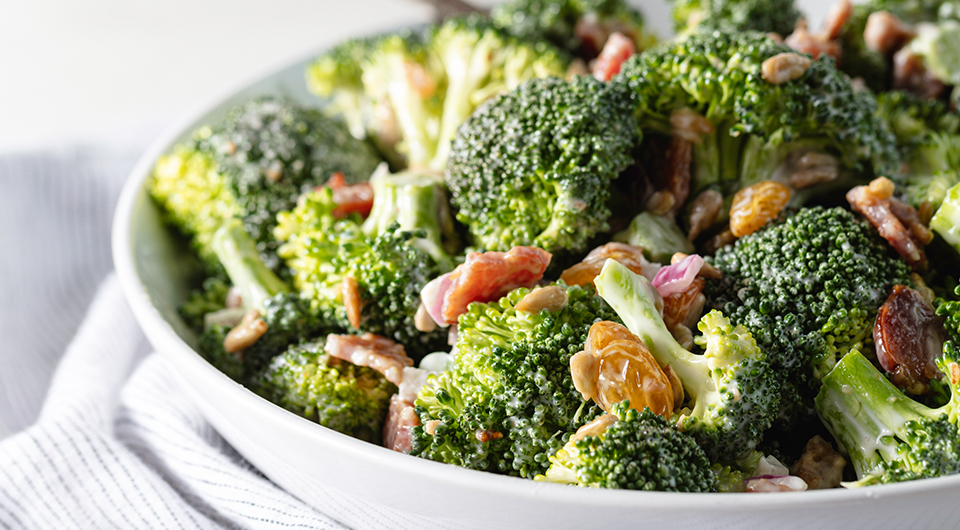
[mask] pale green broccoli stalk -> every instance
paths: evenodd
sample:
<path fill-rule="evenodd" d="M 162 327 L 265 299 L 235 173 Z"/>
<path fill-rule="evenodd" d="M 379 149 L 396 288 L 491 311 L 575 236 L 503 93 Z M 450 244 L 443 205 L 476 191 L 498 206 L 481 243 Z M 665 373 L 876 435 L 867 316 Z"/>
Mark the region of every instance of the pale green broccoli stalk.
<path fill-rule="evenodd" d="M 211 246 L 230 278 L 232 283 L 240 289 L 244 308 L 257 310 L 263 313 L 265 300 L 289 291 L 289 287 L 268 268 L 264 264 L 260 258 L 254 242 L 238 220 L 229 220 L 214 235 L 211 241 Z"/>
<path fill-rule="evenodd" d="M 801 14 L 793 0 L 673 0 L 671 4 L 675 28 L 678 33 L 719 30 L 730 32 L 752 31 L 773 32 L 785 37 L 792 33 Z"/>
<path fill-rule="evenodd" d="M 629 92 L 617 83 L 606 83 L 590 77 L 578 77 L 569 82 L 554 78 L 530 80 L 512 92 L 498 97 L 481 106 L 460 129 L 454 142 L 447 170 L 447 180 L 453 205 L 458 208 L 457 219 L 467 225 L 478 246 L 488 250 L 507 251 L 514 246 L 533 245 L 553 253 L 585 251 L 593 236 L 608 230 L 611 212 L 607 205 L 612 183 L 632 161 L 632 151 L 638 139 L 636 122 L 631 112 L 633 105 Z"/>
<path fill-rule="evenodd" d="M 612 412 L 618 419 L 601 432 L 568 441 L 551 459 L 551 467 L 535 480 L 592 487 L 654 491 L 707 492 L 717 491 L 709 459 L 693 438 L 679 431 L 664 419 L 645 408 L 642 412 L 632 409 L 627 401 L 614 405 Z"/>
<path fill-rule="evenodd" d="M 817 411 L 826 426 L 844 448 L 856 470 L 859 480 L 844 486 L 851 487 L 935 477 L 960 473 L 960 430 L 957 406 L 960 401 L 957 390 L 957 375 L 960 371 L 951 343 L 946 343 L 943 356 L 937 360 L 937 365 L 950 389 L 950 401 L 942 407 L 930 408 L 907 397 L 857 350 L 849 352 L 823 380 L 821 389 L 815 400 Z"/>
<path fill-rule="evenodd" d="M 705 351 L 702 355 L 694 354 L 681 346 L 666 327 L 657 308 L 656 291 L 647 279 L 614 260 L 608 260 L 594 282 L 601 297 L 613 307 L 623 320 L 625 325 L 644 342 L 661 367 L 670 366 L 678 376 L 689 400 L 678 415 L 677 424 L 680 429 L 693 435 L 713 461 L 731 462 L 741 458 L 756 448 L 758 442 L 777 416 L 779 405 L 779 378 L 749 332 L 742 326 L 733 326 L 719 311 L 712 311 L 703 317 L 697 327 L 702 334 L 694 339 Z"/>
<path fill-rule="evenodd" d="M 930 228 L 940 236 L 960 254 L 960 184 L 957 184 L 948 190 L 941 205 L 934 215 L 930 222 Z"/>
<path fill-rule="evenodd" d="M 626 229 L 614 235 L 614 241 L 622 242 L 643 248 L 644 255 L 652 261 L 662 263 L 669 263 L 672 256 L 677 252 L 692 254 L 696 252 L 694 246 L 682 232 L 674 221 L 665 216 L 655 214 L 648 212 L 642 212 L 636 216 Z"/>
<path fill-rule="evenodd" d="M 383 425 L 389 405 L 390 396 L 397 391 L 396 387 L 373 369 L 354 365 L 346 361 L 333 358 L 323 351 L 323 342 L 319 341 L 291 347 L 276 357 L 257 379 L 254 387 L 259 394 L 280 406 L 299 415 L 344 434 L 376 444 L 381 442 Z"/>

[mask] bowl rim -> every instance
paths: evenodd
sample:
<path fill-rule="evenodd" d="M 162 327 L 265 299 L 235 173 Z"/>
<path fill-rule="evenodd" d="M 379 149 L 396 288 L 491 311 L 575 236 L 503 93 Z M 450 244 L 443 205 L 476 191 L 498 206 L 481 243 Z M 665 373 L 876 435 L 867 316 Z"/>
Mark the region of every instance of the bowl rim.
<path fill-rule="evenodd" d="M 264 399 L 234 381 L 211 365 L 180 336 L 152 303 L 149 295 L 137 272 L 132 235 L 135 207 L 156 160 L 174 146 L 177 139 L 192 130 L 191 126 L 207 116 L 225 101 L 257 83 L 299 65 L 303 65 L 333 45 L 327 45 L 310 52 L 284 55 L 261 68 L 226 85 L 183 114 L 161 133 L 143 153 L 127 178 L 116 205 L 111 234 L 112 258 L 123 292 L 135 316 L 154 348 L 166 356 L 173 356 L 234 387 L 243 406 L 258 407 L 263 413 L 275 415 L 291 429 L 322 444 L 330 444 L 358 458 L 368 459 L 385 469 L 410 476 L 419 476 L 462 491 L 524 498 L 536 501 L 595 507 L 621 507 L 676 510 L 709 508 L 723 511 L 750 508 L 770 510 L 843 504 L 885 498 L 917 495 L 938 488 L 960 488 L 960 475 L 934 478 L 860 488 L 805 491 L 801 494 L 775 495 L 656 492 L 573 487 L 478 471 L 413 457 L 353 438 L 307 420 Z"/>

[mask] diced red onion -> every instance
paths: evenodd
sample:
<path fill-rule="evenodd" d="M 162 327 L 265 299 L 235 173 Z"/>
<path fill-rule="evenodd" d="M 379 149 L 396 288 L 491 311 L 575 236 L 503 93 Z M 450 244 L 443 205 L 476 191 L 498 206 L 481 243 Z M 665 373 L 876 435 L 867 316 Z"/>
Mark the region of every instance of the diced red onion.
<path fill-rule="evenodd" d="M 676 293 L 684 292 L 690 285 L 697 276 L 704 263 L 703 258 L 698 255 L 694 254 L 688 256 L 679 262 L 675 264 L 663 267 L 657 273 L 652 282 L 652 286 L 656 287 L 661 296 L 666 297 Z"/>
<path fill-rule="evenodd" d="M 421 291 L 421 300 L 431 318 L 441 327 L 447 327 L 443 317 L 443 304 L 448 292 L 452 288 L 453 284 L 450 278 L 451 273 L 447 273 L 436 278 L 429 282 Z"/>

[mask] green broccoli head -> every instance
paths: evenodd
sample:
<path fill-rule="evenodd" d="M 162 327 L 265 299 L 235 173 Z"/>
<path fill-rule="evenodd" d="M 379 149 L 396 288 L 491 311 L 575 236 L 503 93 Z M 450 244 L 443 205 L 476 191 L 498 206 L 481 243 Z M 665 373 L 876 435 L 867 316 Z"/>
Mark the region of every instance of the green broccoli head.
<path fill-rule="evenodd" d="M 708 281 L 705 290 L 709 304 L 725 313 L 733 323 L 746 327 L 769 357 L 772 364 L 795 381 L 801 381 L 812 375 L 818 378 L 827 373 L 843 354 L 870 339 L 876 314 L 894 284 L 911 285 L 909 266 L 892 255 L 889 247 L 868 224 L 844 209 L 815 207 L 803 209 L 720 250 L 710 261 L 724 275 L 721 280 Z"/>
<path fill-rule="evenodd" d="M 368 130 L 373 128 L 375 111 L 373 107 L 374 101 L 365 93 L 362 78 L 362 67 L 367 55 L 376 43 L 377 37 L 363 39 L 350 39 L 336 46 L 313 61 L 306 69 L 305 76 L 308 89 L 313 93 L 331 100 L 326 110 L 341 116 L 347 124 L 352 135 L 358 138 L 366 138 Z"/>
<path fill-rule="evenodd" d="M 696 340 L 705 350 L 701 356 L 682 348 L 666 327 L 657 308 L 655 290 L 646 279 L 614 260 L 608 260 L 594 282 L 600 294 L 617 312 L 631 331 L 644 341 L 653 356 L 662 367 L 670 366 L 678 376 L 689 400 L 678 416 L 677 424 L 680 429 L 691 434 L 714 461 L 734 462 L 752 451 L 776 417 L 779 410 L 779 379 L 748 330 L 742 326 L 734 326 L 719 312 L 713 311 L 704 316 L 698 326 L 702 334 Z"/>
<path fill-rule="evenodd" d="M 478 245 L 488 250 L 506 251 L 515 246 L 532 245 L 553 252 L 585 250 L 592 236 L 608 229 L 610 184 L 631 162 L 631 151 L 637 140 L 637 127 L 633 117 L 630 94 L 618 84 L 604 82 L 588 77 L 578 77 L 569 82 L 553 78 L 531 80 L 516 89 L 481 106 L 464 124 L 454 141 L 447 171 L 447 180 L 453 204 L 459 209 L 457 218 L 468 226 Z"/>
<path fill-rule="evenodd" d="M 888 123 L 897 140 L 905 165 L 904 171 L 896 178 L 901 193 L 908 204 L 918 207 L 924 202 L 928 202 L 937 209 L 945 197 L 947 189 L 960 182 L 960 115 L 952 111 L 944 102 L 924 98 L 902 91 L 892 91 L 877 95 L 880 116 Z"/>
<path fill-rule="evenodd" d="M 186 302 L 177 311 L 189 327 L 195 330 L 202 330 L 204 327 L 205 315 L 224 309 L 228 293 L 231 285 L 219 277 L 209 277 L 203 281 L 202 286 L 198 289 L 191 291 Z"/>
<path fill-rule="evenodd" d="M 623 0 L 514 0 L 498 5 L 493 9 L 492 16 L 494 24 L 527 41 L 546 40 L 570 54 L 586 60 L 595 58 L 601 50 L 607 34 L 617 30 L 634 41 L 639 51 L 652 45 L 656 40 L 655 36 L 645 30 L 643 15 Z"/>
<path fill-rule="evenodd" d="M 292 271 L 294 285 L 320 319 L 333 327 L 382 335 L 402 344 L 413 356 L 422 356 L 446 345 L 446 333 L 439 331 L 421 333 L 414 327 L 414 317 L 420 305 L 420 290 L 433 278 L 445 272 L 419 244 L 428 233 L 416 226 L 413 232 L 400 229 L 399 223 L 391 223 L 377 233 L 365 233 L 358 218 L 337 219 L 331 214 L 335 206 L 330 188 L 324 188 L 307 194 L 294 211 L 282 213 L 276 233 L 279 240 L 285 241 L 279 252 Z M 354 327 L 350 321 L 343 290 L 344 279 L 350 277 L 356 282 L 362 306 L 359 327 Z M 419 205 L 414 201 L 397 201 L 399 205 Z M 414 217 L 399 213 L 398 218 Z"/>
<path fill-rule="evenodd" d="M 262 258 L 272 270 L 281 271 L 280 262 L 276 255 L 277 243 L 271 235 L 277 213 L 293 207 L 301 193 L 328 180 L 333 173 L 340 172 L 350 181 L 366 180 L 381 161 L 371 147 L 349 135 L 343 123 L 325 117 L 317 111 L 296 106 L 284 100 L 261 98 L 231 109 L 220 123 L 212 127 L 202 127 L 195 132 L 193 139 L 159 160 L 149 185 L 151 194 L 169 213 L 174 223 L 191 236 L 201 258 L 216 272 L 218 261 L 209 246 L 213 233 L 228 219 L 239 218 L 256 242 Z"/>
<path fill-rule="evenodd" d="M 530 478 L 545 472 L 550 464 L 548 458 L 559 450 L 577 428 L 604 413 L 596 404 L 584 401 L 574 386 L 569 363 L 572 356 L 582 349 L 591 325 L 600 320 L 618 320 L 616 314 L 590 289 L 564 286 L 568 294 L 568 305 L 556 312 L 525 313 L 513 307 L 529 293 L 529 288 L 516 289 L 498 301 L 483 304 L 473 303 L 459 319 L 458 339 L 453 351 L 454 369 L 429 377 L 416 399 L 416 410 L 422 426 L 413 428 L 412 455 L 469 468 Z M 428 433 L 424 425 L 432 425 Z"/>
<path fill-rule="evenodd" d="M 953 247 L 960 254 L 960 182 L 947 190 L 940 206 L 935 213 L 930 222 L 930 229 L 942 237 L 944 241 Z"/>
<path fill-rule="evenodd" d="M 950 389 L 950 401 L 942 407 L 930 408 L 913 400 L 898 389 L 857 350 L 849 352 L 823 380 L 821 389 L 815 400 L 817 411 L 826 426 L 847 452 L 860 480 L 846 486 L 850 487 L 934 477 L 960 473 L 960 416 L 957 409 L 960 398 L 957 389 L 960 366 L 957 362 L 956 349 L 952 344 L 945 345 L 943 356 L 936 361 Z"/>
<path fill-rule="evenodd" d="M 762 73 L 762 64 L 775 55 L 796 52 L 758 32 L 731 33 L 716 31 L 693 34 L 682 40 L 666 43 L 628 60 L 615 80 L 630 87 L 637 97 L 637 114 L 645 135 L 672 134 L 671 115 L 681 109 L 691 109 L 706 118 L 716 130 L 693 146 L 693 163 L 690 186 L 691 197 L 710 186 L 728 198 L 745 187 L 764 180 L 775 180 L 800 190 L 794 193 L 794 203 L 837 189 L 847 190 L 853 184 L 867 181 L 874 176 L 895 174 L 900 163 L 895 140 L 883 120 L 876 116 L 877 104 L 871 94 L 853 89 L 849 79 L 825 56 L 811 62 L 799 78 L 778 84 L 767 82 Z M 804 156 L 811 153 L 830 155 L 832 174 L 813 186 L 793 179 L 802 175 Z"/>
<path fill-rule="evenodd" d="M 786 36 L 792 33 L 801 14 L 793 0 L 672 0 L 672 12 L 676 31 L 680 33 L 695 31 L 706 31 L 719 30 L 731 32 L 755 31 L 766 32 L 774 32 L 782 36 Z"/>
<path fill-rule="evenodd" d="M 272 360 L 267 368 L 256 377 L 255 390 L 264 397 L 288 410 L 336 431 L 373 443 L 380 444 L 383 425 L 389 405 L 390 396 L 396 392 L 396 387 L 373 369 L 354 365 L 326 354 L 321 341 L 292 346 Z"/>
<path fill-rule="evenodd" d="M 539 480 L 593 487 L 655 491 L 704 492 L 716 491 L 715 480 L 709 459 L 693 438 L 679 431 L 664 419 L 646 408 L 641 412 L 630 407 L 627 401 L 613 406 L 612 414 L 618 418 L 603 431 L 570 441 L 550 459 L 552 464 L 545 474 L 535 478 Z"/>

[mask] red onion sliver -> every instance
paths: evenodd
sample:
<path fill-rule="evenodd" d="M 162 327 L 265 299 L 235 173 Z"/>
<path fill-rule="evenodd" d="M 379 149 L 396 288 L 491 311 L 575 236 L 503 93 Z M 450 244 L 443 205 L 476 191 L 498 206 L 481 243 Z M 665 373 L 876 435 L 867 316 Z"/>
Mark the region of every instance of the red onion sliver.
<path fill-rule="evenodd" d="M 682 292 L 686 290 L 697 276 L 704 263 L 703 258 L 698 255 L 694 254 L 687 257 L 675 264 L 663 267 L 659 270 L 651 283 L 663 297 Z"/>

